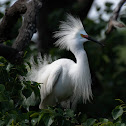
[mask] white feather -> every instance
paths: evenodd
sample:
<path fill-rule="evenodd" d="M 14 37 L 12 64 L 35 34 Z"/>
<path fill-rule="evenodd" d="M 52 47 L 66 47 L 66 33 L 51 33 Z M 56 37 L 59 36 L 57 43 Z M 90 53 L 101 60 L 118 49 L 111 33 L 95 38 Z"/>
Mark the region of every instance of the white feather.
<path fill-rule="evenodd" d="M 67 18 L 65 22 L 63 21 L 61 21 L 61 25 L 59 27 L 59 31 L 56 31 L 54 36 L 55 38 L 59 38 L 55 43 L 55 45 L 60 47 L 61 49 L 65 49 L 70 50 L 71 44 L 72 46 L 72 42 L 75 38 L 76 40 L 76 37 L 77 33 L 83 30 L 84 32 L 84 29 L 82 23 L 79 18 L 76 18 L 69 14 L 67 14 Z"/>
<path fill-rule="evenodd" d="M 90 100 L 90 97 L 92 97 L 91 82 L 91 78 L 89 66 L 87 56 L 82 44 L 88 40 L 84 38 L 79 34 L 82 34 L 87 35 L 79 18 L 75 18 L 71 15 L 67 15 L 67 19 L 65 22 L 61 22 L 60 29 L 60 31 L 56 32 L 54 36 L 59 39 L 57 40 L 55 44 L 61 48 L 64 48 L 71 51 L 75 56 L 76 60 L 76 62 L 73 61 L 69 59 L 60 59 L 55 61 L 48 65 L 48 61 L 51 59 L 46 59 L 46 58 L 39 63 L 38 66 L 34 65 L 34 63 L 33 63 L 31 72 L 28 74 L 28 78 L 39 83 L 42 83 L 41 86 L 40 92 L 41 96 L 41 102 L 39 108 L 44 108 L 48 105 L 55 105 L 57 101 L 58 102 L 61 102 L 66 101 L 69 99 L 75 99 L 73 100 L 75 104 L 75 106 L 79 98 L 81 97 L 83 98 L 83 102 L 86 102 L 86 100 Z"/>

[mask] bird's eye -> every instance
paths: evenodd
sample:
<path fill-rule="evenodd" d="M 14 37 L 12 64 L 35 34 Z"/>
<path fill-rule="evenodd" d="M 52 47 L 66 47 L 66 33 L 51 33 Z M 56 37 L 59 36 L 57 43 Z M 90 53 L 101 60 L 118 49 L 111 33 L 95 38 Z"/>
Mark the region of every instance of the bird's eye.
<path fill-rule="evenodd" d="M 84 35 L 83 34 L 79 34 L 82 35 L 80 36 L 84 38 Z"/>
<path fill-rule="evenodd" d="M 87 38 L 88 38 L 88 35 L 79 34 L 82 36 L 80 37 Z"/>

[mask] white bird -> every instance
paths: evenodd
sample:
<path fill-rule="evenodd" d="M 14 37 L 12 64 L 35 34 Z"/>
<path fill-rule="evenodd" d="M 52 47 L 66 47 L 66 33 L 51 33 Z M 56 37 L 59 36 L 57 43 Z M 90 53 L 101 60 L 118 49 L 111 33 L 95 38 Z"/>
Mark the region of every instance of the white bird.
<path fill-rule="evenodd" d="M 59 38 L 55 43 L 55 45 L 60 47 L 62 49 L 66 49 L 71 51 L 74 55 L 76 59 L 76 62 L 72 61 L 73 60 L 63 58 L 55 61 L 50 64 L 48 64 L 46 60 L 41 64 L 39 64 L 37 69 L 35 69 L 35 66 L 33 66 L 29 76 L 32 81 L 35 81 L 39 83 L 43 83 L 41 85 L 40 94 L 41 98 L 41 102 L 39 106 L 40 109 L 47 107 L 49 105 L 54 105 L 58 102 L 66 101 L 72 97 L 76 101 L 81 97 L 83 98 L 83 102 L 86 102 L 86 100 L 90 100 L 91 96 L 92 98 L 91 82 L 91 76 L 89 67 L 88 60 L 86 53 L 83 47 L 84 43 L 89 40 L 93 41 L 102 45 L 102 44 L 88 36 L 86 32 L 83 27 L 82 23 L 79 18 L 76 18 L 69 14 L 68 13 L 66 21 L 61 22 L 61 24 L 59 28 L 60 30 L 56 32 L 54 36 L 55 38 Z"/>

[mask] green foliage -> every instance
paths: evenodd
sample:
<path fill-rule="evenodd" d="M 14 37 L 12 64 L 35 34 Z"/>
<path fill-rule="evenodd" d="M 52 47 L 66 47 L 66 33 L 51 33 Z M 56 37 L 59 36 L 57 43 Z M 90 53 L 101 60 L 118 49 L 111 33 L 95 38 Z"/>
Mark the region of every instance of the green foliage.
<path fill-rule="evenodd" d="M 123 114 L 123 108 L 121 106 L 117 106 L 112 112 L 112 115 L 115 121 L 117 119 Z"/>
<path fill-rule="evenodd" d="M 40 97 L 39 91 L 38 87 L 39 88 L 40 84 L 35 82 L 25 81 L 26 80 L 21 78 L 21 77 L 26 76 L 27 72 L 26 66 L 25 65 L 15 66 L 9 63 L 2 57 L 0 57 L 0 75 L 1 79 L 0 90 L 0 103 L 1 101 L 0 108 L 0 125 L 2 126 L 6 125 L 15 126 L 30 126 L 28 125 L 37 126 L 41 125 L 44 126 L 74 126 L 77 124 L 81 124 L 84 126 L 125 126 L 126 124 L 125 116 L 126 116 L 125 112 L 126 106 L 122 100 L 116 99 L 117 100 L 122 104 L 120 105 L 119 105 L 113 109 L 111 119 L 103 118 L 96 119 L 94 118 L 88 118 L 82 113 L 76 114 L 70 109 L 63 109 L 57 106 L 58 107 L 48 107 L 48 109 L 39 110 L 38 108 L 38 104 L 29 109 L 31 110 L 27 112 L 27 107 L 22 103 L 23 99 L 22 98 L 21 91 L 22 89 L 22 93 L 26 98 L 26 99 L 30 96 L 32 92 L 34 92 L 36 96 Z"/>
<path fill-rule="evenodd" d="M 63 126 L 69 126 L 73 125 L 77 122 L 75 118 L 75 115 L 73 111 L 69 109 L 67 110 L 63 110 L 60 108 L 47 107 L 49 108 L 47 109 L 45 109 L 38 113 L 33 113 L 30 117 L 34 118 L 31 120 L 35 120 L 35 126 L 36 124 L 38 125 L 43 124 L 45 126 L 60 126 L 58 125 Z"/>
<path fill-rule="evenodd" d="M 105 30 L 108 23 L 103 17 L 103 13 L 111 14 L 112 10 L 112 3 L 106 2 L 104 11 L 102 11 L 102 7 L 97 6 L 96 9 L 99 15 L 96 20 L 87 18 L 83 22 L 83 23 L 88 34 L 100 40 L 104 40 L 106 47 L 102 48 L 96 44 L 91 42 L 87 42 L 84 46 L 88 56 L 89 61 L 92 74 L 93 86 L 92 84 L 93 90 L 94 98 L 91 103 L 87 103 L 86 105 L 81 104 L 77 109 L 76 113 L 69 109 L 64 110 L 59 107 L 48 107 L 48 109 L 43 110 L 39 110 L 38 107 L 39 102 L 36 101 L 36 105 L 29 107 L 23 104 L 24 97 L 25 97 L 27 99 L 33 92 L 39 100 L 39 83 L 28 81 L 22 78 L 27 75 L 26 65 L 13 65 L 9 63 L 2 57 L 0 57 L 0 126 L 41 126 L 73 126 L 77 125 L 90 126 L 126 126 L 126 83 L 125 85 L 126 79 L 126 33 L 125 29 L 119 30 L 121 29 L 113 30 L 109 35 L 105 36 Z M 75 12 L 78 8 L 78 4 L 70 2 L 70 5 L 65 8 L 57 8 L 51 11 L 48 15 L 48 23 L 49 33 L 45 37 L 53 36 L 50 32 L 58 30 L 58 26 L 59 20 L 64 20 L 65 16 L 64 12 L 69 11 L 71 7 Z M 75 60 L 73 55 L 69 52 L 63 50 L 59 50 L 55 48 L 49 48 L 49 52 L 54 58 L 54 56 L 58 58 L 62 57 L 66 57 Z M 32 55 L 36 55 L 35 43 L 31 42 L 24 55 L 24 60 L 30 68 L 30 64 L 27 58 L 28 58 Z M 11 36 L 12 40 L 5 42 L 5 44 L 11 46 L 13 42 L 13 39 L 17 36 L 19 27 L 21 26 L 21 19 L 19 19 L 12 32 L 10 36 Z M 126 24 L 126 16 L 120 18 L 120 20 Z M 117 98 L 123 99 L 124 101 L 117 99 L 120 103 L 120 105 L 117 105 L 117 101 L 113 100 Z M 5 3 L 5 7 L 9 7 L 9 2 Z M 0 12 L 0 17 L 1 19 L 4 13 Z M 50 38 L 50 42 L 54 42 L 54 40 Z M 24 96 L 22 98 L 22 93 Z"/>
<path fill-rule="evenodd" d="M 29 94 L 30 97 L 29 91 L 30 92 L 34 92 L 39 98 L 39 88 L 38 90 L 39 84 L 35 82 L 25 81 L 25 79 L 24 78 L 21 82 L 21 77 L 25 76 L 27 74 L 27 70 L 25 65 L 16 66 L 9 63 L 2 57 L 0 57 L 0 94 L 0 124 L 1 126 L 8 125 L 27 125 L 28 123 L 31 112 L 25 112 L 26 110 L 22 103 L 23 99 L 21 93 L 22 88 L 23 90 L 23 85 L 24 83 L 25 87 L 23 91 L 25 97 L 27 98 Z"/>

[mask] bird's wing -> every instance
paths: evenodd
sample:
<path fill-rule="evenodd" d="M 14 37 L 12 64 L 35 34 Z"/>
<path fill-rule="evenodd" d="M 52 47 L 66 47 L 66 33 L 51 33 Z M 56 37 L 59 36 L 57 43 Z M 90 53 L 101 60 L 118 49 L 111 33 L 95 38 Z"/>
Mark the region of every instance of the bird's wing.
<path fill-rule="evenodd" d="M 52 93 L 53 88 L 60 76 L 62 72 L 62 67 L 57 66 L 59 67 L 54 68 L 50 74 L 48 78 L 48 80 L 46 86 L 47 93 L 48 95 L 51 91 Z"/>
<path fill-rule="evenodd" d="M 40 90 L 41 97 L 41 101 L 43 101 L 47 95 L 48 95 L 52 92 L 53 88 L 60 76 L 62 72 L 62 67 L 60 66 L 56 67 L 55 65 L 54 68 L 53 66 L 51 71 L 50 69 L 49 77 L 48 75 L 47 81 L 44 86 L 44 84 L 43 84 L 41 89 Z"/>

